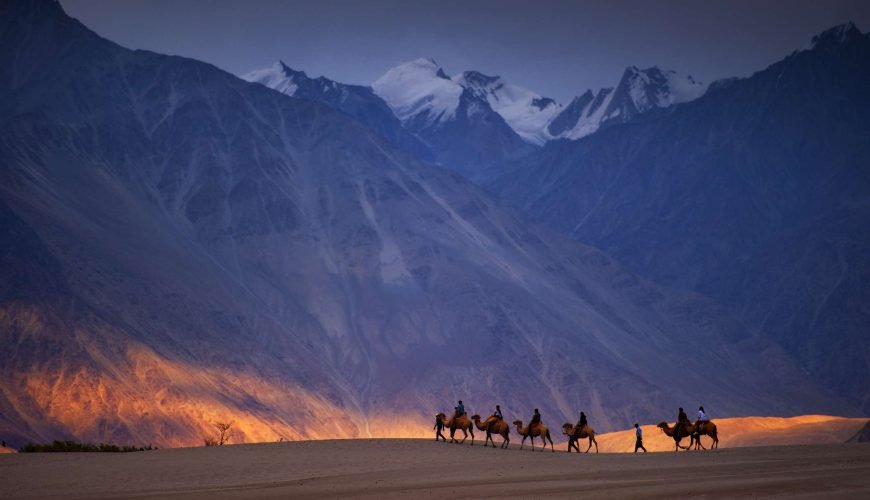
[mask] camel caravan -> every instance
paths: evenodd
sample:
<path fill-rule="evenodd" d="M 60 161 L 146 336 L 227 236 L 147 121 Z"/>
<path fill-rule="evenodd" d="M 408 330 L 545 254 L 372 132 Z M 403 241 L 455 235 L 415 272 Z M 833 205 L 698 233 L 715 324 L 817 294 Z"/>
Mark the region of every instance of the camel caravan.
<path fill-rule="evenodd" d="M 472 447 L 475 439 L 474 429 L 485 432 L 484 447 L 490 446 L 497 448 L 493 436 L 501 436 L 502 441 L 499 447 L 506 450 L 510 444 L 510 426 L 504 418 L 498 404 L 492 415 L 483 420 L 478 413 L 468 417 L 461 399 L 449 419 L 445 413 L 437 413 L 434 429 L 436 441 L 449 442 L 441 431 L 449 429 L 450 443 L 463 444 L 470 435 Z M 717 448 L 719 442 L 716 425 L 708 418 L 702 405 L 698 412 L 698 419 L 694 423 L 689 420 L 683 408 L 679 408 L 677 422 L 672 426 L 665 422 L 660 422 L 657 426 L 664 434 L 675 440 L 675 451 L 708 449 L 701 444 L 700 436 L 709 436 L 712 440 L 711 450 Z M 545 451 L 548 442 L 552 452 L 555 452 L 553 441 L 548 427 L 543 423 L 538 409 L 536 407 L 528 425 L 524 426 L 522 420 L 515 420 L 511 423 L 516 427 L 516 431 L 522 438 L 520 449 L 522 450 L 528 437 L 533 451 L 535 447 L 534 441 L 537 436 L 542 442 L 540 450 Z M 589 453 L 593 446 L 598 454 L 598 444 L 595 431 L 588 423 L 585 413 L 581 411 L 579 420 L 576 424 L 566 423 L 562 425 L 562 434 L 568 437 L 568 452 L 581 452 L 579 444 L 582 440 L 587 440 L 588 445 L 584 453 Z M 643 446 L 641 426 L 634 424 L 636 435 L 635 453 L 639 450 L 647 451 Z M 681 440 L 689 438 L 689 446 L 680 445 Z M 464 434 L 460 440 L 456 435 L 457 430 Z"/>

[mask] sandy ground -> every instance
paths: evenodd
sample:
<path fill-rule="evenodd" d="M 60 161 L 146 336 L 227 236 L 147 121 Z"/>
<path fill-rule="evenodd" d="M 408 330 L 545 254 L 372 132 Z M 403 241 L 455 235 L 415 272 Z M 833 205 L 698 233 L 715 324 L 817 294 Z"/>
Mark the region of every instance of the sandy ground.
<path fill-rule="evenodd" d="M 743 417 L 715 419 L 720 440 L 719 447 L 723 448 L 809 444 L 828 444 L 843 443 L 853 436 L 869 421 L 865 418 L 848 418 L 820 415 L 804 415 L 792 417 Z M 598 439 L 600 452 L 633 452 L 635 440 L 634 429 L 603 434 Z M 654 425 L 642 425 L 645 447 L 650 451 L 674 451 L 674 441 Z M 705 435 L 701 440 L 703 446 L 708 447 L 713 440 Z M 585 441 L 580 449 L 585 450 L 589 441 Z M 563 444 L 560 449 L 567 449 L 567 445 Z M 688 445 L 688 439 L 682 443 Z M 557 443 L 557 451 L 561 447 Z"/>
<path fill-rule="evenodd" d="M 607 498 L 740 497 L 870 498 L 870 444 L 849 444 L 738 448 L 704 452 L 581 455 L 512 449 L 504 450 L 420 440 L 381 439 L 377 440 L 319 441 L 162 450 L 122 454 L 21 454 L 0 456 L 0 474 L 3 498 L 329 498 L 348 497 L 371 498 L 507 498 L 547 496 Z"/>

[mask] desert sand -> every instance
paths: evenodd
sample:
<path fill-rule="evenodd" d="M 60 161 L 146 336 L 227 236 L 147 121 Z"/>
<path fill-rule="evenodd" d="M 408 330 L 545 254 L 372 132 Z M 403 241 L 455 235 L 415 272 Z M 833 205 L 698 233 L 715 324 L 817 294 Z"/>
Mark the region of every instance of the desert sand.
<path fill-rule="evenodd" d="M 723 448 L 809 444 L 827 444 L 844 443 L 856 434 L 867 422 L 867 418 L 849 418 L 821 415 L 804 415 L 792 417 L 742 417 L 715 419 L 720 439 L 719 447 Z M 598 439 L 600 452 L 633 452 L 635 439 L 634 429 L 603 434 Z M 650 451 L 674 451 L 674 440 L 665 435 L 654 425 L 643 425 L 644 445 Z M 708 447 L 712 441 L 711 437 L 703 436 L 701 440 L 703 446 Z M 584 441 L 580 450 L 586 450 L 588 442 Z M 561 449 L 567 449 L 567 445 L 563 444 Z M 682 443 L 688 445 L 688 439 Z"/>
<path fill-rule="evenodd" d="M 643 454 L 607 453 L 584 455 L 511 449 L 504 450 L 413 439 L 380 439 L 295 442 L 162 450 L 122 454 L 24 454 L 0 456 L 3 497 L 11 498 L 382 498 L 509 498 L 546 496 L 607 498 L 742 497 L 869 498 L 870 490 L 870 444 L 830 444 L 721 449 L 717 451 Z"/>

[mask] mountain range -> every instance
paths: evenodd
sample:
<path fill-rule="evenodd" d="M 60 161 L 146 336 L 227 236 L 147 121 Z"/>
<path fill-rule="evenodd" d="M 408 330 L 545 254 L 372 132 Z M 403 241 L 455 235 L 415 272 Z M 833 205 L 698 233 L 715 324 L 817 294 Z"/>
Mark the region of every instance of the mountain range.
<path fill-rule="evenodd" d="M 259 83 L 291 96 L 323 102 L 352 116 L 382 133 L 393 145 L 476 180 L 489 175 L 491 168 L 532 153 L 540 146 L 554 139 L 578 139 L 609 125 L 626 122 L 644 113 L 694 99 L 703 94 L 707 87 L 689 77 L 654 67 L 643 70 L 633 67 L 627 68 L 616 86 L 593 92 L 589 89 L 566 106 L 496 76 L 489 76 L 476 71 L 466 71 L 450 78 L 432 58 L 422 58 L 401 64 L 389 70 L 369 87 L 343 84 L 323 77 L 311 78 L 279 61 L 271 67 L 253 71 L 243 76 L 246 80 Z M 428 152 L 407 138 L 408 134 L 428 146 Z"/>
<path fill-rule="evenodd" d="M 644 114 L 625 124 L 604 129 L 580 140 L 550 142 L 539 152 L 498 168 L 499 175 L 486 184 L 488 189 L 548 225 L 610 254 L 632 271 L 654 281 L 700 293 L 735 311 L 736 317 L 767 334 L 797 358 L 808 372 L 833 392 L 848 398 L 870 413 L 870 287 L 870 121 L 870 37 L 849 23 L 818 34 L 806 47 L 750 77 L 717 82 L 698 100 Z"/>
<path fill-rule="evenodd" d="M 788 350 L 717 303 L 697 293 L 657 285 L 625 269 L 612 257 L 536 223 L 463 177 L 413 156 L 414 140 L 399 130 L 366 88 L 333 88 L 332 99 L 291 97 L 281 92 L 310 92 L 300 73 L 279 92 L 194 60 L 119 47 L 67 16 L 55 0 L 0 3 L 0 346 L 0 432 L 10 444 L 66 438 L 173 446 L 200 444 L 216 421 L 234 421 L 235 441 L 416 435 L 427 432 L 433 414 L 464 398 L 468 411 L 485 413 L 498 402 L 509 416 L 523 418 L 536 406 L 550 423 L 573 419 L 582 407 L 602 431 L 623 428 L 633 422 L 667 419 L 677 406 L 701 401 L 718 414 L 858 413 L 857 406 L 808 374 Z M 429 147 L 448 136 L 439 124 L 475 118 L 482 99 L 467 88 L 437 91 L 443 100 L 395 112 L 404 101 L 382 80 L 370 89 L 387 101 L 403 128 Z M 623 130 L 615 125 L 571 145 Z M 505 123 L 497 112 L 485 120 Z M 382 128 L 366 123 L 379 118 Z"/>

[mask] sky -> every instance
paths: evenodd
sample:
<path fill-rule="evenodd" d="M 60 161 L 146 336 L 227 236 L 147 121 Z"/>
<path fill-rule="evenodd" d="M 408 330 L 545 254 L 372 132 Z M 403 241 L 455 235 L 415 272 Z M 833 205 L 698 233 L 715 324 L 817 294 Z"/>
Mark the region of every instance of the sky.
<path fill-rule="evenodd" d="M 627 66 L 657 66 L 688 74 L 705 83 L 730 76 L 748 76 L 807 44 L 814 34 L 851 20 L 865 33 L 870 27 L 870 0 L 702 0 L 612 1 L 516 0 L 142 0 L 60 0 L 67 12 L 101 35 L 127 47 L 197 58 L 239 75 L 281 61 L 312 76 L 323 76 L 346 83 L 369 84 L 396 64 L 421 57 L 433 57 L 450 76 L 471 69 L 503 78 L 564 103 L 586 90 L 614 86 Z"/>

